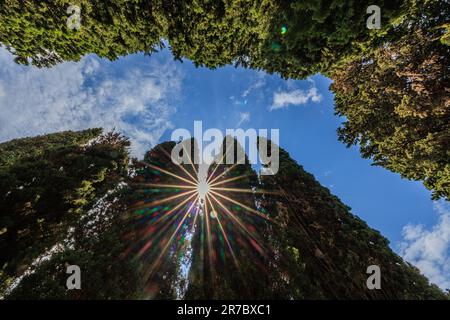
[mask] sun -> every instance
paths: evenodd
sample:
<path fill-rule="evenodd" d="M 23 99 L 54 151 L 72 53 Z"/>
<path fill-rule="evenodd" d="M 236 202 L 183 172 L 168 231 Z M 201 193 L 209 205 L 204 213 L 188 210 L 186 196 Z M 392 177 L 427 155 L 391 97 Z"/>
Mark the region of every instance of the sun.
<path fill-rule="evenodd" d="M 210 184 L 205 180 L 207 179 L 203 179 L 199 181 L 197 185 L 197 191 L 199 198 L 199 200 L 204 201 L 205 201 L 205 199 L 211 189 Z"/>
<path fill-rule="evenodd" d="M 240 197 L 235 197 L 234 194 L 264 194 L 269 192 L 262 190 L 239 188 L 233 186 L 235 181 L 247 178 L 246 174 L 235 176 L 229 175 L 238 164 L 234 164 L 226 168 L 220 167 L 221 161 L 211 164 L 201 164 L 197 166 L 191 162 L 187 165 L 177 164 L 177 167 L 166 170 L 153 163 L 142 161 L 142 166 L 150 170 L 158 176 L 165 175 L 176 179 L 168 185 L 160 182 L 148 183 L 140 181 L 133 183 L 133 187 L 147 195 L 161 194 L 162 197 L 150 197 L 151 201 L 142 200 L 138 201 L 129 208 L 140 217 L 148 212 L 151 218 L 145 217 L 146 228 L 141 239 L 142 248 L 136 253 L 137 257 L 152 256 L 152 262 L 145 273 L 145 279 L 149 279 L 161 268 L 174 246 L 174 242 L 179 241 L 180 235 L 189 228 L 193 234 L 197 219 L 204 219 L 205 228 L 201 230 L 210 258 L 215 255 L 214 239 L 222 239 L 235 264 L 239 265 L 234 251 L 239 249 L 229 236 L 237 234 L 249 241 L 254 246 L 263 247 L 254 233 L 251 225 L 247 222 L 249 215 L 255 215 L 266 220 L 271 221 L 270 217 L 265 213 L 250 205 L 241 202 Z M 160 150 L 170 159 L 170 154 L 163 149 Z M 237 213 L 236 207 L 246 215 Z M 225 169 L 219 173 L 219 168 Z M 163 194 L 172 190 L 169 194 Z M 224 220 L 228 225 L 224 225 Z"/>

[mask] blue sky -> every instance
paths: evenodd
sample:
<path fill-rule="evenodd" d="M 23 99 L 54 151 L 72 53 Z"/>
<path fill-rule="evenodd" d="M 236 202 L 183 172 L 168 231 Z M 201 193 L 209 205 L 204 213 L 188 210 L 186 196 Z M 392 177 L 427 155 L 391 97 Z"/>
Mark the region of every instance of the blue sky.
<path fill-rule="evenodd" d="M 332 94 L 328 89 L 331 81 L 319 74 L 303 81 L 284 80 L 279 77 L 252 70 L 239 69 L 229 66 L 212 70 L 194 67 L 188 60 L 183 63 L 173 61 L 167 49 L 152 56 L 131 55 L 112 62 L 89 55 L 77 63 L 64 63 L 51 69 L 40 69 L 15 65 L 10 54 L 0 47 L 0 142 L 15 138 L 71 129 L 76 130 L 92 127 L 117 128 L 132 139 L 134 155 L 138 156 L 158 142 L 169 140 L 173 129 L 184 128 L 193 131 L 194 120 L 202 120 L 204 129 L 217 128 L 223 131 L 228 128 L 279 129 L 281 146 L 322 184 L 327 187 L 373 228 L 381 231 L 391 242 L 391 247 L 416 265 L 428 276 L 442 287 L 450 287 L 450 207 L 447 203 L 431 201 L 430 194 L 419 182 L 408 181 L 382 168 L 371 166 L 371 161 L 361 158 L 356 147 L 348 149 L 337 140 L 336 130 L 343 120 L 334 115 Z"/>

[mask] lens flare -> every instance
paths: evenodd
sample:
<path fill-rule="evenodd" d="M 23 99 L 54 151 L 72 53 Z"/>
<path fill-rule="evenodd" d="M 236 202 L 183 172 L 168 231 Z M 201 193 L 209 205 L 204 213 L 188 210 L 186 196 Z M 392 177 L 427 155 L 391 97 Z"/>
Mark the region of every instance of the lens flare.
<path fill-rule="evenodd" d="M 187 275 L 192 259 L 192 240 L 196 232 L 200 234 L 202 250 L 202 263 L 210 264 L 208 268 L 213 275 L 216 268 L 231 263 L 238 268 L 243 251 L 251 251 L 261 255 L 267 254 L 254 225 L 266 221 L 272 221 L 266 214 L 258 210 L 252 196 L 265 191 L 238 187 L 242 180 L 248 178 L 248 174 L 240 174 L 239 165 L 226 166 L 218 164 L 195 166 L 192 162 L 187 165 L 174 164 L 168 151 L 163 149 L 156 152 L 144 162 L 139 163 L 140 169 L 131 186 L 140 196 L 130 208 L 135 228 L 127 237 L 131 244 L 126 253 L 139 260 L 143 266 L 143 277 L 149 292 L 156 292 L 164 281 L 167 270 L 173 270 L 173 262 L 185 264 L 174 268 L 183 270 Z"/>
<path fill-rule="evenodd" d="M 204 201 L 206 196 L 209 192 L 210 191 L 210 187 L 209 183 L 205 180 L 199 181 L 197 185 L 197 192 L 199 196 L 200 199 Z"/>

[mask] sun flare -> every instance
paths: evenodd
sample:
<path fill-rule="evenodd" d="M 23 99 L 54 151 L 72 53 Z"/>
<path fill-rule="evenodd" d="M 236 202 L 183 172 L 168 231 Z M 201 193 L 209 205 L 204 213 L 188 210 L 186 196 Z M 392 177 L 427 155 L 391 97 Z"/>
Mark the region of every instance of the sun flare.
<path fill-rule="evenodd" d="M 237 167 L 236 163 L 221 171 L 219 163 L 195 165 L 191 161 L 190 165 L 178 165 L 167 170 L 154 163 L 145 162 L 141 164 L 155 175 L 155 183 L 148 183 L 138 182 L 134 186 L 144 194 L 144 199 L 135 203 L 132 207 L 139 217 L 151 217 L 143 219 L 146 225 L 138 244 L 137 257 L 151 257 L 151 262 L 145 276 L 148 280 L 163 266 L 173 250 L 183 242 L 189 232 L 193 233 L 196 222 L 201 218 L 206 228 L 201 229 L 211 266 L 214 270 L 214 263 L 213 258 L 219 254 L 223 256 L 227 254 L 231 257 L 234 264 L 239 265 L 235 252 L 241 250 L 243 245 L 253 246 L 254 250 L 260 251 L 263 247 L 250 222 L 250 216 L 271 220 L 265 213 L 259 211 L 256 206 L 242 202 L 242 194 L 266 193 L 262 190 L 236 188 L 236 181 L 247 178 L 246 174 L 232 176 L 232 171 Z M 160 176 L 171 178 L 171 183 L 161 183 Z M 170 154 L 163 149 L 160 150 L 170 159 Z M 217 241 L 223 242 L 223 249 L 219 246 Z M 144 200 L 149 194 L 153 196 L 149 200 Z"/>
<path fill-rule="evenodd" d="M 206 196 L 209 194 L 211 188 L 209 184 L 206 180 L 207 179 L 203 179 L 199 181 L 197 185 L 197 191 L 199 198 L 201 201 L 205 201 Z"/>

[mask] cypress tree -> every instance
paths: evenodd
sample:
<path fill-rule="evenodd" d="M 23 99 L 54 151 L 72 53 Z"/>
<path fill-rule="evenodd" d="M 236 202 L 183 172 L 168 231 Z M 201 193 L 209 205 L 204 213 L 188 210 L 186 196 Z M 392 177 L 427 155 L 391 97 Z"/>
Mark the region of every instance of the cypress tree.
<path fill-rule="evenodd" d="M 280 167 L 277 175 L 261 177 L 262 189 L 276 191 L 275 194 L 263 194 L 261 201 L 262 205 L 274 222 L 271 235 L 274 251 L 278 253 L 278 271 L 284 275 L 282 287 L 287 288 L 288 295 L 295 299 L 446 299 L 444 295 L 437 286 L 429 284 L 427 279 L 414 267 L 404 261 L 389 248 L 389 242 L 377 231 L 372 229 L 362 220 L 350 212 L 350 208 L 345 205 L 326 188 L 322 187 L 316 180 L 291 158 L 287 152 L 280 148 Z M 377 265 L 381 271 L 381 290 L 369 290 L 366 284 L 368 278 L 367 267 Z"/>

